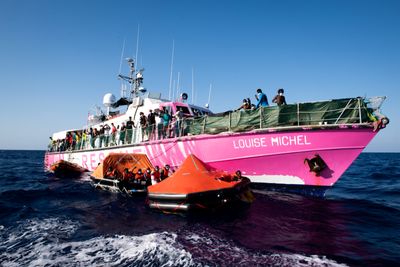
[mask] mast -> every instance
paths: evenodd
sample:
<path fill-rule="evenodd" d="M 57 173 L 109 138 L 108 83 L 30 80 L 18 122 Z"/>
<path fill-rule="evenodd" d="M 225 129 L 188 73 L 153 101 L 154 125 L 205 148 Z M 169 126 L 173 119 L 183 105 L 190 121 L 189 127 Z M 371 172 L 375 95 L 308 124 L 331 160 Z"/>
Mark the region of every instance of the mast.
<path fill-rule="evenodd" d="M 146 89 L 142 87 L 141 86 L 143 82 L 143 73 L 144 69 L 143 68 L 137 71 L 135 67 L 135 61 L 131 58 L 126 58 L 130 68 L 130 71 L 129 76 L 127 76 L 120 74 L 117 76 L 121 79 L 128 82 L 131 86 L 130 97 L 128 98 L 132 99 L 135 97 L 139 96 L 140 93 L 145 93 Z"/>

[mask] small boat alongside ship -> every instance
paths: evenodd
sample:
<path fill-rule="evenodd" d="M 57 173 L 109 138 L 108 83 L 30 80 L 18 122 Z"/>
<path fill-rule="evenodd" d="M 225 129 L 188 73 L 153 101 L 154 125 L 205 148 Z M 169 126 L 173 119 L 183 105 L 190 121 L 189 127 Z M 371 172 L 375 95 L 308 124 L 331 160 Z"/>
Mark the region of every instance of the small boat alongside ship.
<path fill-rule="evenodd" d="M 217 170 L 213 170 L 205 164 L 194 155 L 189 155 L 177 171 L 165 180 L 148 188 L 148 203 L 149 207 L 157 210 L 177 212 L 180 211 L 206 210 L 214 210 L 222 208 L 238 202 L 251 202 L 253 198 L 251 193 L 248 188 L 250 181 L 247 177 L 233 176 Z"/>
<path fill-rule="evenodd" d="M 175 170 L 182 165 L 188 155 L 194 155 L 211 168 L 232 173 L 239 169 L 250 179 L 252 188 L 261 190 L 278 187 L 297 190 L 306 194 L 322 194 L 336 183 L 340 177 L 374 137 L 386 126 L 389 120 L 379 111 L 385 97 L 365 98 L 359 97 L 313 102 L 297 103 L 280 106 L 261 107 L 253 110 L 244 110 L 214 114 L 208 109 L 189 104 L 187 94 L 182 94 L 180 98 L 173 101 L 161 98 L 161 94 L 149 93 L 142 87 L 143 79 L 142 70 L 137 71 L 133 60 L 129 58 L 130 76 L 119 76 L 131 86 L 130 97 L 121 97 L 118 101 L 112 94 L 106 94 L 103 101 L 107 111 L 90 116 L 87 128 L 66 130 L 52 134 L 53 142 L 45 156 L 45 165 L 48 169 L 55 161 L 64 160 L 93 171 L 111 153 L 138 153 L 146 155 L 153 166 L 164 166 L 168 164 Z M 141 112 L 147 117 L 150 109 L 156 114 L 154 123 L 141 127 Z M 181 115 L 164 126 L 163 119 L 164 113 L 173 114 Z M 137 128 L 125 128 L 130 119 L 136 124 Z M 112 129 L 119 126 L 119 131 Z"/>
<path fill-rule="evenodd" d="M 95 188 L 108 191 L 131 194 L 143 193 L 147 193 L 147 186 L 150 185 L 148 180 L 146 180 L 144 176 L 139 177 L 135 176 L 135 170 L 136 172 L 148 169 L 153 169 L 153 166 L 145 154 L 119 153 L 109 154 L 97 167 L 90 176 L 94 184 L 93 184 Z"/>
<path fill-rule="evenodd" d="M 58 160 L 51 165 L 49 170 L 54 173 L 55 177 L 66 178 L 73 178 L 80 177 L 84 172 L 88 172 L 89 171 L 85 168 L 79 165 L 78 164 L 63 160 Z"/>

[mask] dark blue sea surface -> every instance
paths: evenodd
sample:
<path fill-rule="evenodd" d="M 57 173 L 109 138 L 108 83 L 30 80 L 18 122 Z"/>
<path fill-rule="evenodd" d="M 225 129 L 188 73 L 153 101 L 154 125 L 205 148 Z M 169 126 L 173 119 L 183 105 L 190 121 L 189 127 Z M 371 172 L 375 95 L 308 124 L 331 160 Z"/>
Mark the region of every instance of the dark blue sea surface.
<path fill-rule="evenodd" d="M 44 151 L 0 151 L 0 266 L 396 266 L 400 265 L 400 154 L 378 153 L 362 153 L 333 188 L 327 192 L 324 199 L 271 191 L 255 195 L 256 199 L 251 206 L 215 213 L 185 215 L 164 214 L 145 207 L 145 198 L 138 196 L 132 197 L 101 191 L 93 188 L 88 177 L 77 179 L 61 179 L 45 173 L 43 163 Z"/>

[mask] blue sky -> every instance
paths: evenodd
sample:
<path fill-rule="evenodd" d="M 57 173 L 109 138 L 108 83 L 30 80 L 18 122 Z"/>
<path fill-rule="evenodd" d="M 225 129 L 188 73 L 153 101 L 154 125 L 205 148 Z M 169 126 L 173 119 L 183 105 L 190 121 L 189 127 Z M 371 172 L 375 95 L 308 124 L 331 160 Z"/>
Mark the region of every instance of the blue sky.
<path fill-rule="evenodd" d="M 174 80 L 180 72 L 181 88 L 191 94 L 193 68 L 197 103 L 202 106 L 207 102 L 210 83 L 213 87 L 210 107 L 217 112 L 237 108 L 245 97 L 254 97 L 255 89 L 260 87 L 271 99 L 279 87 L 284 87 L 288 102 L 302 102 L 347 97 L 384 95 L 388 97 L 382 110 L 390 119 L 390 125 L 372 141 L 366 151 L 400 151 L 399 131 L 400 41 L 400 1 L 379 0 L 373 1 L 310 1 L 232 1 L 132 1 L 42 1 L 1 0 L 0 5 L 0 90 L 2 97 L 1 114 L 0 149 L 45 149 L 50 135 L 54 132 L 69 128 L 79 128 L 86 124 L 87 112 L 96 105 L 101 105 L 103 94 L 110 92 L 120 96 L 120 83 L 116 77 L 119 71 L 122 46 L 126 40 L 124 57 L 135 57 L 138 25 L 140 29 L 138 62 L 144 68 L 145 87 L 151 91 L 161 92 L 163 96 L 168 96 L 172 43 L 175 42 Z"/>

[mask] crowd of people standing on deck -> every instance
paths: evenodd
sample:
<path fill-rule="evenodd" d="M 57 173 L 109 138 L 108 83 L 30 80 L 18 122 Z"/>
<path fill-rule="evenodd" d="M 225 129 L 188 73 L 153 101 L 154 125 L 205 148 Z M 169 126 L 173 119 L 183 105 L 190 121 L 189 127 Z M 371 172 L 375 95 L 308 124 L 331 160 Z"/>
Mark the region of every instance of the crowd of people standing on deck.
<path fill-rule="evenodd" d="M 150 109 L 146 116 L 143 111 L 139 113 L 139 120 L 137 124 L 133 121 L 131 115 L 128 120 L 116 126 L 113 122 L 108 124 L 106 122 L 98 127 L 90 127 L 86 129 L 67 132 L 64 139 L 53 140 L 50 136 L 49 151 L 66 151 L 86 149 L 101 148 L 113 146 L 122 145 L 154 140 L 159 140 L 167 138 L 178 137 L 184 135 L 184 126 L 183 121 L 184 119 L 182 110 L 178 108 L 177 112 L 172 115 L 165 108 L 157 113 Z M 159 118 L 158 122 L 155 118 Z"/>

